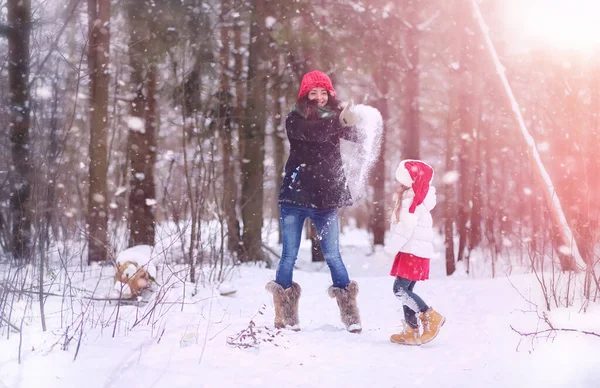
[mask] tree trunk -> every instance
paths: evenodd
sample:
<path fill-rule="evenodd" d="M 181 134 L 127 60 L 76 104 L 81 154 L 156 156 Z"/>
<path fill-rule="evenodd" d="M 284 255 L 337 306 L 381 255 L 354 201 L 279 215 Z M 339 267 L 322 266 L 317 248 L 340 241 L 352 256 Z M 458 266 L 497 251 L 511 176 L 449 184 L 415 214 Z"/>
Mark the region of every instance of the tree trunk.
<path fill-rule="evenodd" d="M 251 4 L 252 21 L 250 28 L 250 37 L 248 67 L 248 89 L 245 116 L 242 121 L 242 136 L 244 140 L 244 150 L 241 164 L 242 180 L 242 194 L 243 241 L 244 253 L 241 261 L 263 261 L 267 259 L 262 247 L 263 205 L 264 179 L 265 130 L 266 120 L 266 92 L 267 80 L 266 65 L 262 57 L 268 45 L 268 35 L 264 24 L 265 10 L 265 0 L 253 0 Z"/>
<path fill-rule="evenodd" d="M 470 227 L 468 239 L 468 255 L 470 258 L 470 254 L 473 249 L 478 246 L 481 241 L 481 236 L 482 232 L 481 228 L 482 218 L 481 214 L 483 206 L 482 189 L 482 167 L 483 163 L 482 156 L 482 147 L 481 142 L 485 141 L 482 129 L 477 129 L 477 136 L 474 140 L 475 142 L 473 174 L 473 184 L 471 190 L 472 206 L 470 214 Z"/>
<path fill-rule="evenodd" d="M 108 245 L 107 226 L 108 216 L 107 205 L 108 201 L 107 190 L 107 150 L 109 73 L 109 50 L 110 36 L 109 32 L 110 10 L 110 0 L 88 0 L 88 70 L 90 78 L 90 107 L 89 181 L 87 224 L 88 228 L 88 263 L 108 260 Z"/>
<path fill-rule="evenodd" d="M 224 19 L 229 12 L 231 7 L 230 0 L 222 0 L 221 19 L 222 24 L 221 31 L 221 39 L 222 45 L 220 51 L 220 62 L 221 68 L 218 118 L 221 144 L 223 155 L 223 208 L 225 216 L 227 228 L 227 246 L 230 253 L 237 255 L 240 250 L 240 226 L 236 211 L 237 197 L 237 191 L 236 176 L 234 166 L 231 162 L 235 159 L 232 144 L 232 106 L 233 100 L 229 90 L 230 89 L 228 72 L 230 48 L 229 39 L 229 27 L 225 25 Z"/>
<path fill-rule="evenodd" d="M 381 82 L 376 82 L 380 91 L 384 96 L 373 105 L 381 112 L 383 123 L 381 145 L 378 156 L 373 169 L 372 181 L 373 183 L 373 211 L 371 224 L 373 233 L 373 241 L 374 245 L 383 245 L 385 242 L 385 235 L 387 227 L 385 186 L 386 168 L 385 160 L 386 132 L 386 124 L 389 119 L 387 93 L 387 87 L 388 79 L 382 79 Z"/>
<path fill-rule="evenodd" d="M 145 244 L 154 246 L 155 236 L 155 224 L 152 199 L 155 200 L 154 167 L 156 151 L 155 137 L 156 121 L 155 85 L 156 79 L 155 65 L 148 63 L 146 38 L 147 30 L 147 22 L 139 15 L 135 2 L 131 1 L 128 4 L 128 13 L 130 32 L 129 57 L 131 69 L 130 83 L 133 88 L 132 92 L 135 97 L 131 102 L 130 111 L 130 121 L 128 137 L 129 179 L 130 183 L 128 200 L 129 204 L 128 222 L 130 231 L 129 246 Z M 147 91 L 144 97 L 144 85 Z M 146 66 L 147 72 L 143 74 Z"/>
<path fill-rule="evenodd" d="M 275 213 L 279 222 L 279 208 L 278 199 L 279 193 L 283 180 L 283 175 L 286 161 L 285 156 L 285 142 L 286 136 L 285 127 L 282 119 L 284 114 L 282 103 L 283 95 L 281 82 L 276 82 L 272 85 L 273 89 L 274 111 L 274 120 L 273 145 L 275 177 L 274 198 L 275 196 L 274 207 Z M 280 59 L 278 55 L 273 66 L 276 71 L 274 79 L 280 80 L 279 68 L 280 66 Z M 279 225 L 278 232 L 278 243 L 282 243 L 281 225 Z"/>
<path fill-rule="evenodd" d="M 450 180 L 447 181 L 443 180 L 444 204 L 444 238 L 446 271 L 446 275 L 452 275 L 456 270 L 456 263 L 454 243 L 454 230 L 455 210 L 456 206 L 455 199 L 455 183 Z M 456 108 L 458 96 L 458 89 L 457 74 L 455 70 L 451 69 L 451 86 L 448 118 L 446 123 L 445 146 L 446 151 L 445 156 L 445 171 L 446 177 L 456 173 L 455 168 L 455 136 L 456 138 L 455 124 L 457 117 L 456 112 Z"/>
<path fill-rule="evenodd" d="M 459 122 L 458 137 L 458 204 L 457 227 L 459 238 L 459 243 L 457 260 L 461 261 L 464 257 L 469 231 L 468 223 L 471 211 L 472 187 L 473 146 L 476 124 L 474 113 L 476 102 L 473 96 L 473 68 L 474 64 L 473 53 L 474 45 L 472 33 L 473 29 L 472 19 L 467 4 L 461 1 L 461 11 L 457 22 L 459 39 L 461 44 L 459 73 L 458 118 Z"/>
<path fill-rule="evenodd" d="M 482 158 L 482 144 L 487 134 L 483 128 L 481 120 L 481 100 L 473 98 L 472 103 L 471 112 L 473 121 L 472 138 L 470 143 L 471 153 L 473 160 L 471 168 L 472 180 L 472 185 L 470 188 L 470 198 L 469 229 L 467 249 L 467 259 L 469 259 L 472 250 L 480 244 L 481 240 L 481 227 L 482 219 L 481 215 L 483 204 L 482 195 L 482 177 L 483 173 L 482 168 L 483 163 Z M 473 61 L 473 68 L 470 75 L 473 83 L 472 87 L 472 91 L 475 96 L 483 96 L 486 89 L 482 84 L 482 79 L 480 76 L 480 65 L 474 56 Z"/>
<path fill-rule="evenodd" d="M 419 22 L 419 0 L 407 0 L 405 9 L 407 21 L 409 25 L 406 34 L 406 53 L 408 61 L 408 68 L 405 80 L 405 121 L 404 125 L 405 133 L 402 151 L 402 159 L 420 159 L 420 133 L 419 96 L 420 55 L 419 40 L 419 32 L 417 26 Z"/>
<path fill-rule="evenodd" d="M 10 133 L 12 168 L 10 187 L 10 204 L 12 223 L 12 231 L 11 249 L 13 257 L 18 260 L 30 260 L 31 248 L 31 215 L 28 209 L 31 190 L 30 176 L 31 164 L 29 149 L 30 112 L 29 91 L 29 47 L 31 23 L 31 5 L 30 0 L 8 0 L 8 21 L 11 27 L 8 37 L 8 67 L 11 115 L 10 116 Z"/>
<path fill-rule="evenodd" d="M 52 110 L 50 122 L 50 134 L 48 154 L 47 156 L 48 172 L 46 177 L 47 181 L 46 198 L 44 212 L 45 225 L 43 237 L 46 245 L 41 248 L 48 251 L 50 243 L 50 231 L 57 235 L 58 228 L 55 221 L 57 212 L 56 199 L 56 183 L 59 166 L 58 167 L 59 148 L 60 150 L 59 141 L 59 107 L 60 99 L 58 82 L 59 76 L 58 68 L 57 68 L 52 85 L 53 91 Z"/>
<path fill-rule="evenodd" d="M 235 117 L 238 122 L 241 120 L 244 114 L 244 105 L 246 102 L 246 96 L 244 74 L 244 55 L 242 51 L 243 20 L 241 18 L 237 18 L 233 21 L 234 25 L 234 67 L 235 81 L 236 103 L 236 108 Z M 235 5 L 238 13 L 241 13 L 244 3 L 242 0 L 235 0 Z"/>

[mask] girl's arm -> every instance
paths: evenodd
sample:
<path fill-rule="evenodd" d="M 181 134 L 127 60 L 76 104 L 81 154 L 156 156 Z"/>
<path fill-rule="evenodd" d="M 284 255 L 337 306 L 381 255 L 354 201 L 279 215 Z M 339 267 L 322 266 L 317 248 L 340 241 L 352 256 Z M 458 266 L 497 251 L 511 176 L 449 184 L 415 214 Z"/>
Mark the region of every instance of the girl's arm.
<path fill-rule="evenodd" d="M 291 112 L 286 119 L 286 130 L 288 138 L 290 139 L 314 142 L 327 142 L 340 137 L 341 129 L 337 116 L 331 119 L 307 120 L 305 119 L 295 112 Z"/>
<path fill-rule="evenodd" d="M 411 239 L 418 222 L 418 216 L 408 212 L 408 208 L 403 207 L 400 213 L 400 221 L 397 223 L 392 223 L 390 237 L 384 248 L 386 252 L 393 254 L 397 253 L 403 249 L 407 242 Z"/>

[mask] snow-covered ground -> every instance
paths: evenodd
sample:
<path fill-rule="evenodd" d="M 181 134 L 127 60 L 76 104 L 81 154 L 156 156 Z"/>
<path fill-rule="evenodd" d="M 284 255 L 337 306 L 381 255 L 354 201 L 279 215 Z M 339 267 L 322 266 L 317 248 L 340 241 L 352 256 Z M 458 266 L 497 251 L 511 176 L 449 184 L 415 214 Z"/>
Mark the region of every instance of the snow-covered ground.
<path fill-rule="evenodd" d="M 447 317 L 447 322 L 434 342 L 420 347 L 407 347 L 390 343 L 389 336 L 401 329 L 402 307 L 392 293 L 393 279 L 388 275 L 390 259 L 379 253 L 371 255 L 367 236 L 358 230 L 342 235 L 342 253 L 351 275 L 360 285 L 359 300 L 364 332 L 357 335 L 344 331 L 335 301 L 327 296 L 326 289 L 331 282 L 325 265 L 309 263 L 309 242 L 304 239 L 295 279 L 304 288 L 300 303 L 301 332 L 275 331 L 272 327 L 273 314 L 272 299 L 264 289 L 265 283 L 274 277 L 274 270 L 245 265 L 234 271 L 234 278 L 225 285 L 195 289 L 194 285 L 175 282 L 163 273 L 161 287 L 169 290 L 159 306 L 145 318 L 154 305 L 119 306 L 118 325 L 114 326 L 116 306 L 107 302 L 74 298 L 73 306 L 79 306 L 88 316 L 79 348 L 78 314 L 68 313 L 60 297 L 49 297 L 46 306 L 48 330 L 42 333 L 39 317 L 25 320 L 23 338 L 14 333 L 0 340 L 0 387 L 83 387 L 87 388 L 104 387 L 371 387 L 600 387 L 600 338 L 580 333 L 560 332 L 534 340 L 520 337 L 510 327 L 526 332 L 547 329 L 525 298 L 544 306 L 535 276 L 527 274 L 474 279 L 463 275 L 445 277 L 443 260 L 432 262 L 432 279 L 418 284 L 415 290 L 431 305 Z M 557 327 L 600 332 L 600 305 L 592 305 L 586 314 L 580 314 L 577 308 L 553 310 L 549 317 Z M 259 346 L 242 348 L 227 344 L 227 339 L 247 327 L 252 318 Z M 99 284 L 99 288 L 110 290 L 113 274 L 93 267 L 82 284 Z M 65 338 L 74 335 L 66 350 L 61 349 Z M 22 359 L 18 364 L 19 345 Z"/>

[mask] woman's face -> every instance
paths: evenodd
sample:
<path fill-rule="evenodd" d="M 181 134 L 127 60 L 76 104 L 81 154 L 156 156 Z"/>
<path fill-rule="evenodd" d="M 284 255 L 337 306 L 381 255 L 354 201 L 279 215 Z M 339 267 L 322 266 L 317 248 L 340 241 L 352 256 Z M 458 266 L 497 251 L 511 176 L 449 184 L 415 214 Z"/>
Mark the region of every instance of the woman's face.
<path fill-rule="evenodd" d="M 322 107 L 326 105 L 328 101 L 328 95 L 327 91 L 323 88 L 315 88 L 311 89 L 308 95 L 308 99 L 311 100 L 315 100 L 317 101 L 317 105 Z"/>

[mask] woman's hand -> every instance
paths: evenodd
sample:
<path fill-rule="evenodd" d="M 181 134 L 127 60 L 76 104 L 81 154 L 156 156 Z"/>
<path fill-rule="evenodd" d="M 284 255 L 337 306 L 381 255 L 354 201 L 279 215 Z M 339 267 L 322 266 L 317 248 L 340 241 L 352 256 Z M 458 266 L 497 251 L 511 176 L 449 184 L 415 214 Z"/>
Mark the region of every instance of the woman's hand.
<path fill-rule="evenodd" d="M 340 125 L 344 127 L 348 127 L 353 126 L 355 125 L 358 119 L 356 114 L 352 111 L 354 104 L 353 100 L 351 99 L 346 105 L 340 114 L 339 119 Z"/>

